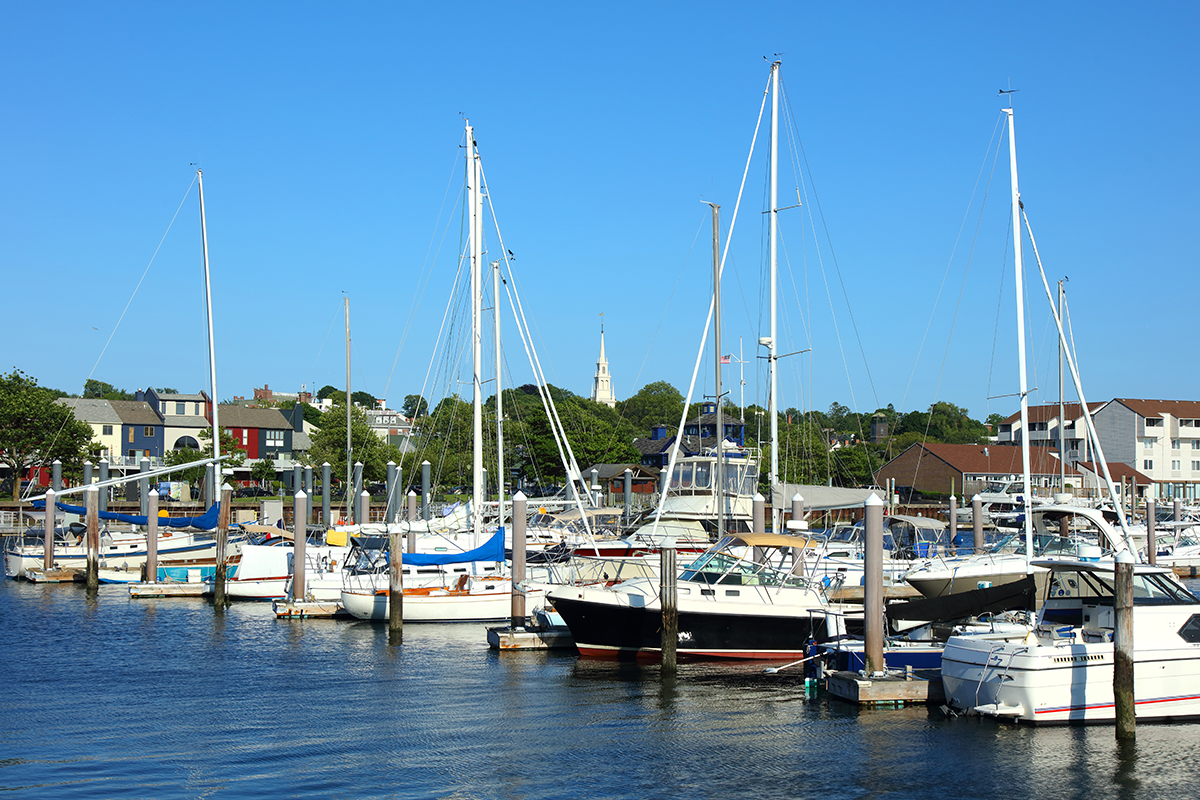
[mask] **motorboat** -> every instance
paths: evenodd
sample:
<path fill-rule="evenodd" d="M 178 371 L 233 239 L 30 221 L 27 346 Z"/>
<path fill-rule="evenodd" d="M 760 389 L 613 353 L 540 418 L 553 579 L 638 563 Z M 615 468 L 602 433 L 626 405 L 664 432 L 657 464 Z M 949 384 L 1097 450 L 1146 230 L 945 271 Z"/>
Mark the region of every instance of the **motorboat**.
<path fill-rule="evenodd" d="M 905 515 L 885 515 L 883 522 L 883 579 L 885 584 L 905 584 L 904 576 L 911 571 L 915 562 L 947 554 L 951 550 L 946 522 L 933 518 Z M 861 586 L 864 582 L 864 525 L 860 524 L 837 526 L 822 537 L 813 532 L 808 538 L 808 544 L 802 552 L 803 573 L 828 584 L 835 582 L 840 585 Z"/>
<path fill-rule="evenodd" d="M 823 587 L 798 573 L 799 562 L 792 557 L 792 549 L 805 546 L 806 538 L 783 534 L 743 533 L 725 537 L 679 572 L 677 582 L 678 634 L 677 654 L 679 658 L 735 659 L 771 659 L 802 658 L 809 644 L 862 630 L 862 607 L 830 603 Z M 661 651 L 662 606 L 660 600 L 660 578 L 638 577 L 609 586 L 598 585 L 554 587 L 546 598 L 566 623 L 581 655 L 612 658 L 659 658 Z"/>
<path fill-rule="evenodd" d="M 1113 722 L 1115 716 L 1113 683 L 1115 614 L 1114 563 L 1062 559 L 1033 562 L 1048 574 L 1044 598 L 1035 629 L 1020 642 L 989 642 L 970 637 L 950 637 L 942 654 L 942 677 L 949 708 L 1030 724 Z M 1168 568 L 1136 564 L 1133 573 L 1134 703 L 1137 719 L 1168 721 L 1200 717 L 1200 599 L 1177 582 Z"/>
<path fill-rule="evenodd" d="M 147 536 L 144 530 L 105 528 L 100 531 L 99 565 L 136 573 L 145 562 L 147 553 Z M 197 531 L 166 528 L 160 528 L 156 542 L 159 561 L 188 560 L 215 556 L 215 541 L 207 534 L 198 535 Z M 5 575 L 14 579 L 27 577 L 27 570 L 43 568 L 44 564 L 44 529 L 30 529 L 7 546 L 5 553 Z M 54 529 L 53 567 L 57 569 L 84 569 L 87 564 L 86 527 L 77 522 L 67 526 Z"/>

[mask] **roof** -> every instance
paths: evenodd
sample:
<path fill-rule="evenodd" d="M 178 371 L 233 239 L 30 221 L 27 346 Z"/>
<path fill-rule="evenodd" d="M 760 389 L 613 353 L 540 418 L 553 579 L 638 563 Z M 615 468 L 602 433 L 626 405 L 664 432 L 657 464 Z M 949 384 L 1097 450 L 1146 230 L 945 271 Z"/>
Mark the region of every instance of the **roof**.
<path fill-rule="evenodd" d="M 1156 417 L 1163 414 L 1169 414 L 1177 418 L 1200 418 L 1200 401 L 1163 400 L 1143 399 L 1117 398 L 1112 402 L 1120 403 L 1143 417 Z"/>
<path fill-rule="evenodd" d="M 1029 422 L 1049 422 L 1058 418 L 1059 405 L 1055 403 L 1044 405 L 1030 406 L 1027 410 Z M 1065 419 L 1072 420 L 1082 417 L 1082 405 L 1077 402 L 1074 403 L 1064 403 L 1063 412 Z M 1020 421 L 1020 411 L 1003 420 L 1003 424 L 1011 424 Z M 1106 404 L 1105 402 L 1089 402 L 1088 409 L 1093 413 Z"/>
<path fill-rule="evenodd" d="M 197 428 L 202 429 L 211 427 L 210 422 L 205 418 L 201 416 L 185 415 L 167 415 L 170 417 L 165 422 L 166 426 L 170 428 Z"/>
<path fill-rule="evenodd" d="M 56 402 L 70 408 L 77 419 L 88 423 L 103 424 L 121 424 L 121 419 L 108 400 L 97 398 L 58 398 Z"/>
<path fill-rule="evenodd" d="M 302 452 L 310 450 L 312 446 L 312 439 L 308 434 L 304 433 L 294 432 L 292 440 L 292 447 L 293 451 L 298 451 Z"/>
<path fill-rule="evenodd" d="M 1012 445 L 979 445 L 932 443 L 916 443 L 909 448 L 924 448 L 927 455 L 940 459 L 961 473 L 986 475 L 1003 474 L 1021 474 L 1023 470 L 1022 447 Z M 1030 447 L 1030 473 L 1041 475 L 1058 475 L 1061 468 L 1056 449 L 1047 447 Z M 1068 465 L 1066 475 L 1071 476 L 1079 474 Z"/>
<path fill-rule="evenodd" d="M 163 418 L 145 401 L 114 401 L 109 402 L 116 413 L 119 417 L 122 424 L 150 426 L 156 426 L 163 425 Z"/>
<path fill-rule="evenodd" d="M 693 435 L 686 435 L 680 438 L 680 453 L 685 454 L 697 454 L 707 449 L 715 448 L 718 440 L 716 436 L 701 437 Z M 670 448 L 677 437 L 673 436 L 657 439 L 635 438 L 632 445 L 643 455 L 657 454 L 665 452 Z M 729 441 L 728 436 L 725 441 Z"/>
<path fill-rule="evenodd" d="M 156 393 L 159 399 L 163 401 L 176 402 L 207 402 L 207 397 L 203 394 Z"/>
<path fill-rule="evenodd" d="M 279 409 L 269 408 L 246 407 L 239 405 L 219 405 L 219 422 L 222 427 L 248 428 L 259 429 L 292 429 L 292 424 L 288 419 Z"/>
<path fill-rule="evenodd" d="M 698 417 L 687 420 L 685 424 L 712 425 L 716 425 L 717 421 L 717 413 L 700 414 Z M 744 422 L 735 414 L 727 410 L 722 413 L 722 422 L 726 425 L 740 425 L 744 426 Z"/>
<path fill-rule="evenodd" d="M 1110 475 L 1115 482 L 1129 477 L 1141 485 L 1148 485 L 1155 482 L 1152 478 L 1138 471 L 1131 466 L 1122 462 L 1107 462 Z M 1094 474 L 1099 474 L 1097 465 L 1092 462 L 1081 462 L 1076 463 L 1078 468 Z"/>

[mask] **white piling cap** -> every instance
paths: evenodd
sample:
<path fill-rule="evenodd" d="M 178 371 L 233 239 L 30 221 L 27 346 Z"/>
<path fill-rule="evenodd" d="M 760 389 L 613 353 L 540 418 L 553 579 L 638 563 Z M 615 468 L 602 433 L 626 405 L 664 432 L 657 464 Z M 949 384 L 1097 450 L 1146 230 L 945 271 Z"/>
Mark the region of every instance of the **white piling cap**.
<path fill-rule="evenodd" d="M 978 501 L 982 500 L 981 496 L 977 493 L 972 498 L 972 502 Z"/>
<path fill-rule="evenodd" d="M 792 502 L 803 502 L 803 498 L 798 491 L 792 498 Z"/>
<path fill-rule="evenodd" d="M 1121 564 L 1132 564 L 1136 562 L 1131 552 L 1125 548 L 1114 555 L 1114 562 Z"/>
<path fill-rule="evenodd" d="M 756 492 L 753 498 L 753 502 L 765 502 L 764 496 L 760 493 Z"/>
<path fill-rule="evenodd" d="M 148 494 L 148 497 L 158 497 L 159 495 L 156 489 L 152 488 L 151 489 Z M 91 491 L 98 490 L 98 487 L 89 487 L 86 491 Z"/>
<path fill-rule="evenodd" d="M 307 499 L 307 495 L 302 489 L 294 492 L 294 499 Z"/>
<path fill-rule="evenodd" d="M 867 506 L 872 507 L 883 506 L 885 502 L 873 492 L 866 498 L 864 505 Z"/>
<path fill-rule="evenodd" d="M 514 496 L 513 494 L 512 498 L 513 502 L 526 502 L 527 498 L 523 491 L 519 490 Z"/>

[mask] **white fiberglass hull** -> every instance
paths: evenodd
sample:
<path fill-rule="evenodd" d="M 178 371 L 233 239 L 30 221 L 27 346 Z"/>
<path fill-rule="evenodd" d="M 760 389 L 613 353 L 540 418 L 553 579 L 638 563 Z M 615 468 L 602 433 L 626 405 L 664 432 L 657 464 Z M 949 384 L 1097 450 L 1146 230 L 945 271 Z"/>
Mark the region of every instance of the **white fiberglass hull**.
<path fill-rule="evenodd" d="M 473 580 L 470 590 L 455 590 L 442 587 L 425 589 L 408 589 L 404 591 L 402 611 L 404 622 L 455 622 L 503 620 L 511 616 L 512 606 L 511 583 L 506 579 Z M 344 590 L 341 595 L 341 602 L 346 611 L 356 618 L 367 620 L 386 620 L 389 613 L 388 590 Z M 531 590 L 526 593 L 527 602 L 541 597 L 541 592 Z"/>
<path fill-rule="evenodd" d="M 158 558 L 160 562 L 178 560 L 215 557 L 215 540 L 196 541 L 191 534 L 176 534 L 170 537 L 160 537 L 158 544 Z M 137 571 L 146 562 L 146 541 L 144 537 L 130 541 L 123 540 L 100 548 L 100 565 L 115 569 Z M 29 569 L 41 569 L 44 565 L 44 548 L 40 545 L 12 545 L 5 553 L 5 574 L 12 579 L 25 577 Z M 87 564 L 87 551 L 85 546 L 55 544 L 53 560 L 56 569 L 85 569 Z"/>

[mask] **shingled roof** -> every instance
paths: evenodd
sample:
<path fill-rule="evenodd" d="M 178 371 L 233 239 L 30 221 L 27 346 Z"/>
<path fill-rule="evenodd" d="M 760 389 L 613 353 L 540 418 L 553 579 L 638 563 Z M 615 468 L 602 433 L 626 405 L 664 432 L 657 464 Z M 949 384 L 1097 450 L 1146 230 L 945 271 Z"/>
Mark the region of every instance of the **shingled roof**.
<path fill-rule="evenodd" d="M 115 400 L 108 401 L 121 420 L 122 424 L 148 426 L 163 425 L 163 418 L 145 401 L 122 401 Z"/>
<path fill-rule="evenodd" d="M 1028 410 L 1028 418 L 1030 423 L 1037 422 L 1048 422 L 1058 417 L 1059 407 L 1056 403 L 1044 405 L 1030 406 Z M 1073 420 L 1082 417 L 1082 404 L 1077 403 L 1064 403 L 1063 408 L 1063 413 L 1066 420 Z M 1019 422 L 1021 413 L 1017 412 L 1004 420 L 1003 424 L 1013 424 Z M 1093 413 L 1106 404 L 1105 402 L 1089 402 L 1088 409 Z"/>
<path fill-rule="evenodd" d="M 1111 402 L 1120 403 L 1145 418 L 1157 417 L 1162 414 L 1169 414 L 1177 418 L 1195 419 L 1200 417 L 1200 401 L 1159 400 L 1147 399 L 1116 398 Z"/>
<path fill-rule="evenodd" d="M 1021 474 L 1023 470 L 1022 448 L 1017 446 L 929 443 L 923 444 L 917 443 L 911 447 L 923 447 L 928 456 L 936 457 L 963 474 L 993 475 L 998 474 Z M 1053 448 L 1041 447 L 1031 447 L 1030 452 L 1030 474 L 1047 475 L 1057 475 L 1060 470 L 1059 461 Z M 1068 476 L 1078 475 L 1069 465 L 1065 471 Z"/>
<path fill-rule="evenodd" d="M 291 429 L 292 425 L 288 419 L 279 409 L 269 408 L 246 407 L 239 405 L 219 405 L 219 422 L 222 427 L 275 430 L 276 429 Z"/>

